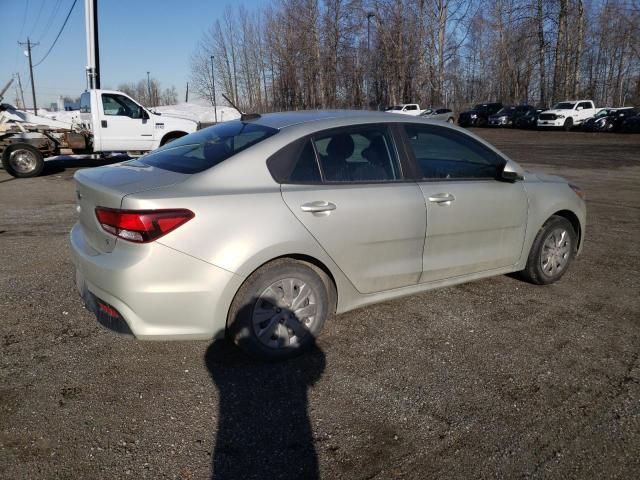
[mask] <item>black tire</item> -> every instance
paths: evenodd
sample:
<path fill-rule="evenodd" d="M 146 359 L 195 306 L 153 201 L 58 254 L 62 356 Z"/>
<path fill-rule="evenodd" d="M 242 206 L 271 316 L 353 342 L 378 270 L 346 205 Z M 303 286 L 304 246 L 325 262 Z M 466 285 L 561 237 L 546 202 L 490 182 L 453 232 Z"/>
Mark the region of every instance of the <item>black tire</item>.
<path fill-rule="evenodd" d="M 313 346 L 325 323 L 335 312 L 336 297 L 334 284 L 323 270 L 309 263 L 286 258 L 273 261 L 261 267 L 248 277 L 237 293 L 230 308 L 227 324 L 227 336 L 246 353 L 255 358 L 267 361 L 282 360 L 296 356 Z M 301 320 L 294 312 L 295 302 L 308 288 L 311 292 L 295 310 L 299 312 L 314 305 L 315 314 Z M 287 302 L 285 286 L 290 281 L 291 301 Z M 270 300 L 276 295 L 283 295 L 275 301 Z M 263 335 L 259 336 L 258 328 L 263 328 Z"/>
<path fill-rule="evenodd" d="M 2 157 L 2 164 L 4 169 L 11 175 L 18 178 L 28 178 L 40 176 L 44 168 L 44 158 L 41 152 L 34 147 L 28 144 L 14 144 L 7 147 L 4 151 Z"/>
<path fill-rule="evenodd" d="M 476 126 L 482 128 L 487 127 L 488 123 L 487 119 L 483 118 L 484 117 L 480 117 L 477 119 Z"/>
<path fill-rule="evenodd" d="M 564 131 L 570 131 L 573 127 L 573 119 L 571 118 L 567 118 L 564 123 L 563 127 Z"/>
<path fill-rule="evenodd" d="M 550 217 L 540 229 L 532 245 L 525 269 L 520 273 L 529 282 L 540 285 L 550 284 L 559 280 L 568 269 L 577 251 L 577 236 L 571 223 L 563 217 L 555 216 Z M 558 250 L 555 257 L 547 255 L 548 249 L 548 242 L 555 243 Z M 557 238 L 559 230 L 567 233 L 565 239 Z M 558 262 L 562 262 L 562 268 L 558 268 Z M 566 249 L 566 256 L 560 252 Z M 545 259 L 554 258 L 545 263 Z M 555 235 L 554 239 L 550 238 Z"/>

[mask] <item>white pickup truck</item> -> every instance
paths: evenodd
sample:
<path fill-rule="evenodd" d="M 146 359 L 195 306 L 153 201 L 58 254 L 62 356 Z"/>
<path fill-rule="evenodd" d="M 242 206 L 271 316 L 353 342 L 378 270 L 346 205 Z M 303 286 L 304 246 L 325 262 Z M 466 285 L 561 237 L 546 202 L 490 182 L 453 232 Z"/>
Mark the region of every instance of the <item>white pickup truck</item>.
<path fill-rule="evenodd" d="M 540 113 L 537 122 L 538 128 L 562 128 L 567 131 L 576 126 L 581 124 L 587 119 L 595 115 L 598 111 L 595 107 L 593 100 L 572 100 L 557 103 L 550 109 Z"/>
<path fill-rule="evenodd" d="M 20 112 L 4 104 L 0 116 L 0 152 L 4 169 L 10 174 L 16 177 L 32 177 L 40 175 L 44 167 L 44 158 L 64 154 L 102 154 L 116 152 L 127 152 L 131 154 L 139 154 L 150 151 L 170 141 L 195 131 L 199 128 L 198 123 L 192 120 L 159 114 L 142 106 L 122 92 L 106 90 L 88 90 L 80 96 L 80 123 L 68 126 L 45 118 Z"/>
<path fill-rule="evenodd" d="M 424 112 L 420 108 L 419 104 L 399 104 L 390 107 L 384 111 L 391 113 L 410 115 L 417 116 Z"/>

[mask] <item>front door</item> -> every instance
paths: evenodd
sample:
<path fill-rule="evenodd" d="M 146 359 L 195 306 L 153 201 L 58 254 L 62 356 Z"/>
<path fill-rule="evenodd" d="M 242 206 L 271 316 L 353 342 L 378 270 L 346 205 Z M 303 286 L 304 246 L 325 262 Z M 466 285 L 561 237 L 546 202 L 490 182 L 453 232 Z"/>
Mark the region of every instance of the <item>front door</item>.
<path fill-rule="evenodd" d="M 497 179 L 497 174 L 504 163 L 503 159 L 490 149 L 466 134 L 441 127 L 421 125 L 407 125 L 404 129 L 407 136 L 410 152 L 414 155 L 420 178 L 419 185 L 425 199 L 427 212 L 427 227 L 423 261 L 423 271 L 420 282 L 428 282 L 510 266 L 518 262 L 521 255 L 524 241 L 528 207 L 527 197 L 522 182 L 508 183 Z"/>
<path fill-rule="evenodd" d="M 146 151 L 152 148 L 155 127 L 144 109 L 132 100 L 124 95 L 112 93 L 102 93 L 100 105 L 101 109 L 100 122 L 93 126 L 95 132 L 99 134 L 100 140 L 99 149 L 103 151 Z"/>
<path fill-rule="evenodd" d="M 346 127 L 315 135 L 306 141 L 287 184 L 282 185 L 283 198 L 289 208 L 344 273 L 360 293 L 371 293 L 416 284 L 421 274 L 425 229 L 425 202 L 420 188 L 414 182 L 404 182 L 402 176 L 394 143 L 387 126 L 368 125 L 361 127 Z"/>

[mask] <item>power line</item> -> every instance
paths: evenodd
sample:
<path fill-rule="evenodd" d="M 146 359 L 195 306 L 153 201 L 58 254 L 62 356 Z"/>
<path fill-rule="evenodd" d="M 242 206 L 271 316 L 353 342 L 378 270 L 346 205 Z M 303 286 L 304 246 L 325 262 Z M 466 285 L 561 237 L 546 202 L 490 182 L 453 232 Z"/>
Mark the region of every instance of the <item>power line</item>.
<path fill-rule="evenodd" d="M 74 1 L 66 17 L 64 22 L 53 43 L 47 52 L 44 56 L 39 62 L 34 65 L 34 67 L 40 65 L 45 60 L 56 44 L 65 27 L 70 16 L 78 0 L 74 0 Z"/>
<path fill-rule="evenodd" d="M 39 41 L 43 41 L 42 40 L 48 32 L 54 20 L 57 16 L 61 3 L 62 0 L 57 0 L 56 4 L 55 4 L 51 13 L 49 16 L 49 20 L 45 26 L 43 31 L 39 39 Z"/>
<path fill-rule="evenodd" d="M 43 10 L 44 8 L 45 0 L 41 0 L 41 3 L 39 11 L 35 21 L 28 36 L 32 36 L 33 33 L 36 27 L 37 26 Z"/>

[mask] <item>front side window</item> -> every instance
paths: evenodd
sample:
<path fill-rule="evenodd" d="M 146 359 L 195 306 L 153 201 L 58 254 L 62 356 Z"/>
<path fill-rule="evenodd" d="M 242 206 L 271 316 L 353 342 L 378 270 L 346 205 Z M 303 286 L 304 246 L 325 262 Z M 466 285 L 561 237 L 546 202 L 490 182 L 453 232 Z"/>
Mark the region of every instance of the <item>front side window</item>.
<path fill-rule="evenodd" d="M 142 118 L 142 109 L 139 105 L 123 95 L 113 94 L 101 94 L 104 114 L 110 116 L 124 116 L 136 119 Z"/>
<path fill-rule="evenodd" d="M 580 102 L 578 106 L 583 108 L 584 109 L 588 109 L 592 108 L 592 106 L 590 102 Z"/>
<path fill-rule="evenodd" d="M 422 179 L 428 180 L 439 179 L 483 179 L 496 178 L 504 162 L 497 154 L 465 134 L 448 129 L 421 125 L 408 125 L 404 126 L 410 146 L 415 156 Z"/>
<path fill-rule="evenodd" d="M 565 110 L 572 110 L 576 104 L 572 102 L 559 102 L 552 107 L 552 109 Z"/>
<path fill-rule="evenodd" d="M 194 174 L 203 171 L 216 165 L 238 153 L 252 146 L 277 133 L 277 129 L 256 124 L 246 123 L 239 121 L 229 121 L 196 132 L 177 139 L 145 156 L 141 157 L 138 161 L 144 164 L 180 173 Z"/>
<path fill-rule="evenodd" d="M 391 181 L 401 178 L 398 161 L 389 131 L 386 127 L 376 126 L 368 126 L 342 130 L 328 134 L 321 134 L 314 137 L 313 141 L 325 182 L 368 182 Z"/>

